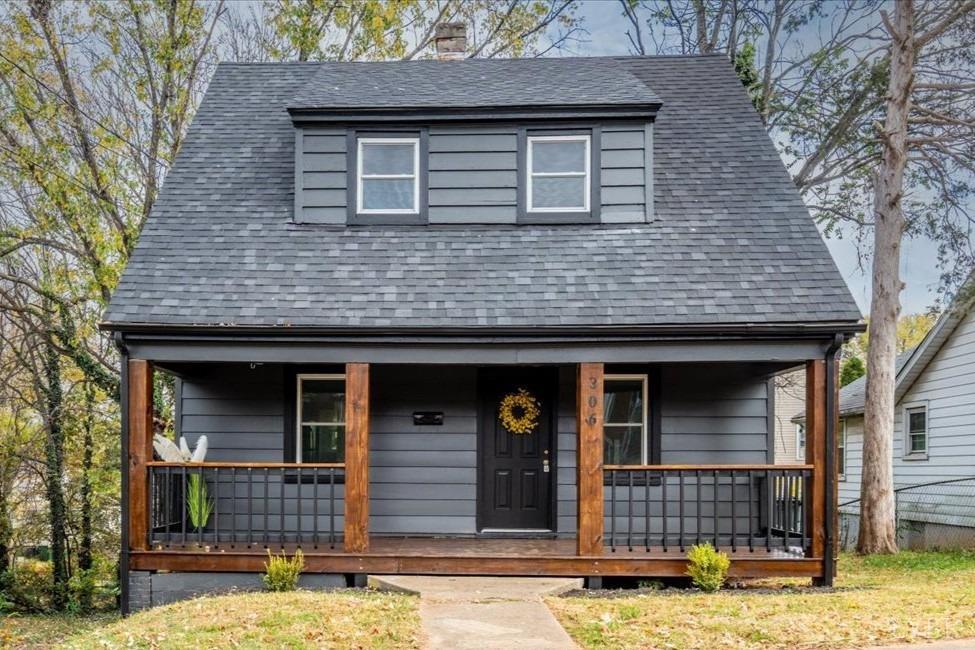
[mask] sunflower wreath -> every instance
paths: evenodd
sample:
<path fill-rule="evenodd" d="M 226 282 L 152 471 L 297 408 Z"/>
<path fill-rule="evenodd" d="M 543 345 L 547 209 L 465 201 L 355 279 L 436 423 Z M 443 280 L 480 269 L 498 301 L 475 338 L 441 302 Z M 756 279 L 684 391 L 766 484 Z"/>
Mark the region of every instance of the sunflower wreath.
<path fill-rule="evenodd" d="M 499 421 L 511 434 L 524 435 L 533 433 L 538 425 L 538 420 L 541 414 L 540 404 L 537 398 L 523 388 L 519 388 L 516 392 L 505 395 L 499 405 Z"/>

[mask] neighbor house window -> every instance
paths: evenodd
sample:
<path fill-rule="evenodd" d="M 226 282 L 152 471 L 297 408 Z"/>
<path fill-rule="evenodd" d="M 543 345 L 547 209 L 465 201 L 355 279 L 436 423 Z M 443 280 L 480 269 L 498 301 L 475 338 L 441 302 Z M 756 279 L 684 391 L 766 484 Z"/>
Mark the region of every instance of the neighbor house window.
<path fill-rule="evenodd" d="M 804 461 L 806 457 L 806 436 L 804 424 L 800 424 L 796 423 L 796 460 Z"/>
<path fill-rule="evenodd" d="M 345 434 L 345 376 L 340 374 L 301 374 L 297 376 L 296 451 L 296 461 L 300 463 L 328 463 L 344 461 Z"/>
<path fill-rule="evenodd" d="M 357 153 L 357 204 L 359 214 L 419 214 L 419 138 L 359 138 Z"/>
<path fill-rule="evenodd" d="M 840 428 L 837 446 L 837 471 L 840 480 L 845 480 L 846 453 L 847 439 L 847 420 L 843 418 L 840 422 Z"/>
<path fill-rule="evenodd" d="M 926 405 L 921 404 L 919 405 L 908 405 L 905 409 L 905 413 L 904 418 L 906 425 L 907 436 L 905 441 L 907 446 L 907 456 L 924 456 L 927 454 L 928 424 L 928 414 Z"/>
<path fill-rule="evenodd" d="M 604 463 L 612 465 L 635 464 L 648 464 L 649 452 L 647 414 L 648 389 L 646 375 L 606 375 L 604 382 Z"/>
<path fill-rule="evenodd" d="M 586 135 L 567 135 L 563 136 L 530 136 L 527 140 L 527 211 L 532 212 L 588 212 L 590 208 L 590 137 Z"/>

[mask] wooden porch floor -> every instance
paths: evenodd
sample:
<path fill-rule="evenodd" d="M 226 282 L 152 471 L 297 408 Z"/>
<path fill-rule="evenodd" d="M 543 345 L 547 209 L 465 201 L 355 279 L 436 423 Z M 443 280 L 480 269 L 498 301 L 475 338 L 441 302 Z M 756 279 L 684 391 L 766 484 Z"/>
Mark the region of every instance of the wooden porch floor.
<path fill-rule="evenodd" d="M 686 570 L 686 560 L 678 547 L 644 547 L 605 549 L 601 555 L 576 556 L 576 541 L 571 539 L 449 538 L 389 537 L 372 536 L 367 553 L 353 554 L 345 552 L 339 544 L 333 549 L 324 544 L 317 549 L 309 545 L 302 545 L 307 571 L 315 573 L 362 573 L 385 574 L 570 576 L 625 576 L 668 577 L 683 576 Z M 149 551 L 130 551 L 130 568 L 139 570 L 210 571 L 242 571 L 263 572 L 268 551 L 291 553 L 297 547 L 292 544 L 252 545 L 223 543 L 218 546 L 156 547 Z M 737 577 L 791 576 L 812 577 L 821 575 L 822 560 L 803 557 L 799 549 L 757 547 L 751 551 L 745 546 L 734 551 L 724 549 L 732 559 L 731 575 Z"/>

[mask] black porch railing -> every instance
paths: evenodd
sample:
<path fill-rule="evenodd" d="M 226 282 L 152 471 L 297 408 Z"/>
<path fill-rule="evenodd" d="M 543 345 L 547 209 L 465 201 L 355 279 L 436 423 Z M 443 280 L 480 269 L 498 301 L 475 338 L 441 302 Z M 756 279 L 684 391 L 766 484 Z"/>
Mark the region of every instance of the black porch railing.
<path fill-rule="evenodd" d="M 604 494 L 605 540 L 612 553 L 620 550 L 673 551 L 682 553 L 691 545 L 707 542 L 720 549 L 775 552 L 801 556 L 807 552 L 810 542 L 806 526 L 804 495 L 809 494 L 813 470 L 811 465 L 773 466 L 719 465 L 703 466 L 606 465 Z"/>
<path fill-rule="evenodd" d="M 215 549 L 297 546 L 313 548 L 334 548 L 342 539 L 344 507 L 344 464 L 248 463 L 177 463 L 153 462 L 148 464 L 149 496 L 148 548 L 174 548 L 211 547 Z"/>

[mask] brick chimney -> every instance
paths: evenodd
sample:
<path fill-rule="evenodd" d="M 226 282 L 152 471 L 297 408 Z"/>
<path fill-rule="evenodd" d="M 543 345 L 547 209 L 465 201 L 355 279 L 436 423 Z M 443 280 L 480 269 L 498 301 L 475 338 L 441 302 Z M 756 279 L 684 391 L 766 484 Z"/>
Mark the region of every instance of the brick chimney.
<path fill-rule="evenodd" d="M 466 55 L 467 40 L 466 35 L 466 25 L 462 21 L 436 24 L 434 40 L 436 47 L 437 60 L 457 60 L 464 59 Z"/>

